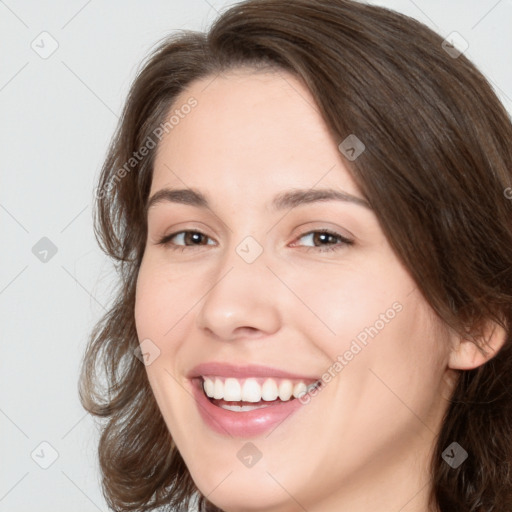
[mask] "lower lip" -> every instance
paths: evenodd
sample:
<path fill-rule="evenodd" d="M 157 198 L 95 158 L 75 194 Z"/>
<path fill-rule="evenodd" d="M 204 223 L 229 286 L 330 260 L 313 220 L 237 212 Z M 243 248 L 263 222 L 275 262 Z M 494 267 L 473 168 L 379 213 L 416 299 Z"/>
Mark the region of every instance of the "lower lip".
<path fill-rule="evenodd" d="M 304 405 L 297 399 L 293 399 L 285 402 L 281 402 L 261 408 L 248 411 L 238 412 L 227 410 L 213 404 L 206 396 L 202 388 L 202 379 L 193 379 L 192 381 L 194 396 L 201 416 L 204 422 L 212 429 L 218 433 L 227 436 L 246 438 L 256 436 L 275 428 L 289 417 Z"/>

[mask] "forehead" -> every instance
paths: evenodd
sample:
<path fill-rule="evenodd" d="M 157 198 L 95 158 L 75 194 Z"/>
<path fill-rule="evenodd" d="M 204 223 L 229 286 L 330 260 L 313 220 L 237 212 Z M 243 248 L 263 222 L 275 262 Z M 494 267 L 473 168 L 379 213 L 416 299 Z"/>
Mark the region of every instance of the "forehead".
<path fill-rule="evenodd" d="M 301 187 L 313 187 L 317 183 L 326 186 L 337 186 L 348 192 L 357 193 L 357 188 L 341 157 L 336 140 L 325 123 L 311 93 L 299 79 L 285 71 L 257 71 L 250 69 L 240 69 L 194 81 L 179 95 L 170 111 L 169 116 L 192 98 L 198 103 L 188 114 L 181 115 L 179 121 L 161 140 L 154 166 L 152 192 L 164 186 L 185 185 L 199 187 L 213 185 L 220 187 L 234 181 L 247 193 L 251 187 L 263 192 L 272 184 L 274 188 Z"/>

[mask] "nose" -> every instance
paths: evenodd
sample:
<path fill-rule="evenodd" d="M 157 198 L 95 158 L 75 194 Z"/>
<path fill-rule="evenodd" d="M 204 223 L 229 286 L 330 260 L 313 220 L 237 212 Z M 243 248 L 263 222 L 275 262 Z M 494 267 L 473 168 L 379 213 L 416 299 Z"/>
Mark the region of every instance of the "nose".
<path fill-rule="evenodd" d="M 249 338 L 254 339 L 275 333 L 280 328 L 281 320 L 279 297 L 279 281 L 266 265 L 265 253 L 261 254 L 253 263 L 247 263 L 233 248 L 215 268 L 215 275 L 212 279 L 204 298 L 199 304 L 196 316 L 196 326 L 208 335 L 219 340 L 232 341 L 243 338 Z"/>

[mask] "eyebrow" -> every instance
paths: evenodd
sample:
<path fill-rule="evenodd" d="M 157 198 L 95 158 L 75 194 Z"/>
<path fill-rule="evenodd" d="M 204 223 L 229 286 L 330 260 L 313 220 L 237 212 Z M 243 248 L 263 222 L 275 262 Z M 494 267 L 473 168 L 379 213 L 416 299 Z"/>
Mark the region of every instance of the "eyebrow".
<path fill-rule="evenodd" d="M 298 206 L 324 201 L 342 201 L 365 207 L 370 210 L 373 210 L 370 204 L 365 200 L 345 192 L 329 188 L 322 189 L 296 189 L 277 194 L 273 199 L 270 206 L 272 211 L 277 211 L 294 208 Z M 158 204 L 167 202 L 190 205 L 205 209 L 211 209 L 206 196 L 199 191 L 191 188 L 185 189 L 175 189 L 163 188 L 154 193 L 147 203 L 145 210 L 146 216 L 150 208 Z"/>

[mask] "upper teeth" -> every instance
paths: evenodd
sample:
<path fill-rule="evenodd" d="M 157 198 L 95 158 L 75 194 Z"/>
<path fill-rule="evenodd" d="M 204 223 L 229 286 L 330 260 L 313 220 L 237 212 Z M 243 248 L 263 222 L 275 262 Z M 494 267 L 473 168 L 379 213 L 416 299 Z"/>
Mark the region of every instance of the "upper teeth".
<path fill-rule="evenodd" d="M 283 401 L 290 400 L 292 396 L 296 398 L 302 395 L 312 389 L 317 385 L 318 381 L 308 385 L 303 381 L 293 382 L 287 379 L 280 379 L 278 384 L 275 379 L 271 378 L 264 379 L 261 386 L 256 378 L 249 378 L 241 380 L 234 378 L 227 378 L 223 379 L 219 377 L 203 377 L 203 389 L 208 397 L 216 399 L 223 399 L 227 401 L 237 401 L 258 402 L 262 400 L 267 401 L 272 401 L 278 398 Z"/>

